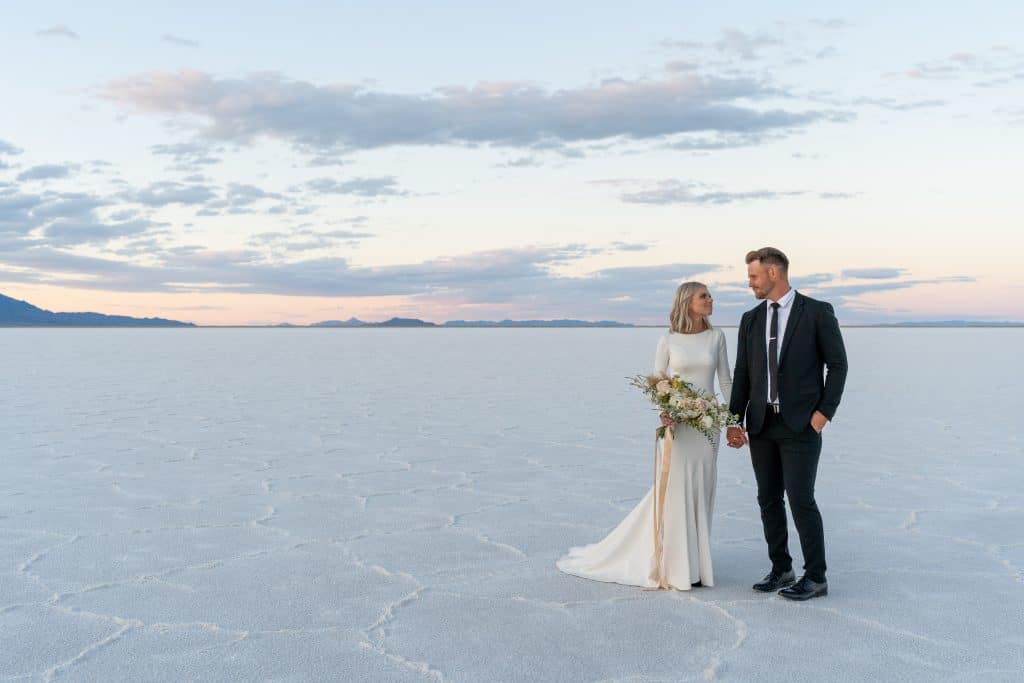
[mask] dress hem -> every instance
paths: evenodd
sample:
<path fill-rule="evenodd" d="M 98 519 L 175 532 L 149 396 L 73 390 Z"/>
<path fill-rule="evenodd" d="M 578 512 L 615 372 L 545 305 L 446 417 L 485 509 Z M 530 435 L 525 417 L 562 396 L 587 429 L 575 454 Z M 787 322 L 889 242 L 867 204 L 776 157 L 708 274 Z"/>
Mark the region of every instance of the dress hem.
<path fill-rule="evenodd" d="M 657 585 L 653 583 L 646 584 L 631 583 L 613 579 L 596 577 L 592 575 L 584 574 L 561 567 L 556 562 L 556 568 L 561 572 L 575 577 L 607 583 L 617 583 L 615 584 L 646 589 L 656 589 Z M 669 587 L 678 592 L 687 592 L 692 590 L 694 586 L 688 586 L 684 588 L 679 587 L 669 584 Z M 703 587 L 713 587 L 714 583 L 704 583 L 702 579 Z"/>

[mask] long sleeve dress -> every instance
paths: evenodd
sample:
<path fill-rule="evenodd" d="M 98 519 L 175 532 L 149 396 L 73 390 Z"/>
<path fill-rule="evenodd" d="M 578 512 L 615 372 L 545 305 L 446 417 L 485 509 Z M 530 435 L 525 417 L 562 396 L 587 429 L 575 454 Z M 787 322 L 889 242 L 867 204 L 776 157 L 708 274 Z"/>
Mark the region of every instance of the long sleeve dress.
<path fill-rule="evenodd" d="M 676 425 L 664 509 L 663 573 L 669 586 L 679 590 L 690 590 L 691 585 L 699 581 L 705 586 L 714 586 L 710 539 L 717 475 L 718 437 L 711 444 L 702 433 L 682 425 Z M 653 515 L 654 495 L 653 484 L 645 496 L 605 538 L 593 544 L 573 548 L 555 564 L 562 572 L 590 579 L 653 588 L 658 585 L 654 553 Z M 731 394 L 732 382 L 724 333 L 716 327 L 696 334 L 668 333 L 659 340 L 655 356 L 655 372 L 679 376 L 697 388 L 714 395 L 716 374 L 726 405 Z"/>

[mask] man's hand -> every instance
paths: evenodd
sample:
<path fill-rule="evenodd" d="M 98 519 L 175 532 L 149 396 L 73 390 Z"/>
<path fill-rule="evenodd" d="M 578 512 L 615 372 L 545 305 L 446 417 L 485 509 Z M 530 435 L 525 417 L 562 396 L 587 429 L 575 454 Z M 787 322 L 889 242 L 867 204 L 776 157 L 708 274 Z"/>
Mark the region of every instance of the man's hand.
<path fill-rule="evenodd" d="M 815 411 L 812 416 L 810 424 L 815 431 L 820 434 L 822 432 L 828 421 L 827 417 L 819 411 Z"/>
<path fill-rule="evenodd" d="M 667 412 L 662 412 L 660 415 L 661 424 L 666 427 L 671 427 L 675 424 Z"/>
<path fill-rule="evenodd" d="M 745 431 L 742 427 L 733 425 L 727 428 L 727 442 L 730 447 L 735 448 L 739 448 L 748 443 Z"/>

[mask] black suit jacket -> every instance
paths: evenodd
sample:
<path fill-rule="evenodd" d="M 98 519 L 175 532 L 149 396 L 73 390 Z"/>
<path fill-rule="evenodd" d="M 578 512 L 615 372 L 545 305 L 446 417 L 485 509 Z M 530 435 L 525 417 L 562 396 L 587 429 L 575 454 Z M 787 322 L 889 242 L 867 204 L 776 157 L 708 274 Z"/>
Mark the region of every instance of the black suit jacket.
<path fill-rule="evenodd" d="M 782 419 L 790 429 L 799 433 L 806 428 L 815 409 L 832 419 L 840 403 L 848 368 L 846 352 L 838 323 L 831 305 L 796 292 L 780 348 L 779 379 L 779 401 Z M 761 430 L 767 403 L 767 380 L 768 376 L 766 338 L 767 313 L 765 302 L 743 314 L 739 328 L 730 411 L 741 416 L 749 434 L 758 434 Z"/>

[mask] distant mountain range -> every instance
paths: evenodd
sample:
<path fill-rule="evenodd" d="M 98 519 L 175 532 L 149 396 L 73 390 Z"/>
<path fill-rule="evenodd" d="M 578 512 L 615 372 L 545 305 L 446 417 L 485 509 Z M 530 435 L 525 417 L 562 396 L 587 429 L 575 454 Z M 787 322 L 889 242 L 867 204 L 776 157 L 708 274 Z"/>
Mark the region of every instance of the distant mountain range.
<path fill-rule="evenodd" d="M 354 317 L 352 317 L 346 321 L 332 320 L 324 321 L 310 324 L 310 327 L 362 327 L 369 324 Z"/>
<path fill-rule="evenodd" d="M 1004 321 L 973 321 L 954 320 L 950 321 L 930 321 L 893 323 L 884 326 L 905 327 L 1024 327 L 1024 323 L 1020 322 Z"/>
<path fill-rule="evenodd" d="M 395 317 L 383 322 L 374 323 L 363 321 L 353 317 L 345 321 L 329 320 L 310 324 L 309 327 L 438 327 L 437 324 L 413 318 L 401 318 Z"/>
<path fill-rule="evenodd" d="M 82 326 L 165 327 L 195 327 L 192 323 L 181 322 L 162 318 L 135 318 L 127 316 L 114 316 L 88 312 L 53 312 L 42 309 L 23 301 L 0 294 L 0 326 Z"/>
<path fill-rule="evenodd" d="M 117 327 L 197 327 L 191 323 L 155 317 L 139 318 L 103 314 L 91 312 L 50 312 L 23 301 L 0 294 L 0 326 L 94 326 Z M 347 320 L 329 320 L 310 324 L 309 327 L 348 328 L 373 328 L 377 327 L 400 328 L 569 328 L 577 327 L 596 328 L 631 328 L 637 325 L 613 321 L 587 321 L 574 319 L 477 321 L 455 320 L 439 324 L 415 318 L 394 317 L 382 322 L 368 322 L 352 317 Z M 950 320 L 946 321 L 929 321 L 882 323 L 862 327 L 894 327 L 917 328 L 940 327 L 1024 327 L 1024 323 L 1008 321 L 976 321 Z M 261 327 L 306 327 L 285 322 Z"/>
<path fill-rule="evenodd" d="M 459 320 L 446 322 L 443 326 L 450 327 L 606 327 L 627 328 L 634 327 L 633 324 L 607 320 L 594 322 L 571 319 L 541 320 L 523 320 L 519 321 L 506 319 L 498 322 L 490 321 L 467 321 Z"/>
<path fill-rule="evenodd" d="M 456 320 L 438 324 L 413 318 L 392 318 L 386 321 L 377 323 L 365 322 L 353 317 L 345 321 L 339 321 L 335 320 L 312 323 L 309 327 L 455 327 L 459 328 L 474 327 L 613 327 L 624 328 L 635 327 L 631 324 L 612 321 L 601 321 L 595 322 L 569 319 L 547 320 L 526 320 L 518 321 L 514 320 L 490 321 L 485 320 L 475 321 Z"/>

